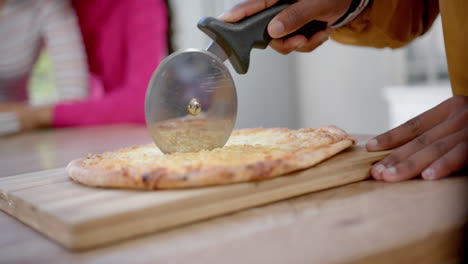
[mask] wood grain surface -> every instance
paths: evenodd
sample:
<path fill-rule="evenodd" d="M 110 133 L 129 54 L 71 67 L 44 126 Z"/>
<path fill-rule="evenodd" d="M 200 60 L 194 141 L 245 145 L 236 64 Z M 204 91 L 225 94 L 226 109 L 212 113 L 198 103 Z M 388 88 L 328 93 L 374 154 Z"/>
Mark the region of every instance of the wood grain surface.
<path fill-rule="evenodd" d="M 0 209 L 6 212 L 70 249 L 82 249 L 91 248 L 134 236 L 148 233 L 235 211 L 316 191 L 360 181 L 368 178 L 371 164 L 386 156 L 387 152 L 370 153 L 361 147 L 355 147 L 313 168 L 275 179 L 260 182 L 236 184 L 215 187 L 168 191 L 138 191 L 91 188 L 70 181 L 63 169 L 58 169 L 4 178 L 0 179 Z"/>
<path fill-rule="evenodd" d="M 460 259 L 464 227 L 467 222 L 468 210 L 466 203 L 468 196 L 468 174 L 462 177 L 452 177 L 436 182 L 416 180 L 393 184 L 368 180 L 246 210 L 171 229 L 108 246 L 81 252 L 70 252 L 10 217 L 0 214 L 0 263 L 188 263 L 212 264 L 259 263 L 279 264 L 288 263 L 430 263 L 463 263 Z"/>

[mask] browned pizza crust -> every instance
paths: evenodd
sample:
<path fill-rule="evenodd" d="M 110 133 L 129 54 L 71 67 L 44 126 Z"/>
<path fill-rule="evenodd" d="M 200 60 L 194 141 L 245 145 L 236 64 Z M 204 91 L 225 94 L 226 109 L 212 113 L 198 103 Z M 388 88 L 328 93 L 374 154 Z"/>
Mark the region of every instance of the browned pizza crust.
<path fill-rule="evenodd" d="M 230 139 L 225 147 L 209 151 L 202 151 L 194 153 L 176 153 L 164 155 L 152 144 L 144 146 L 138 146 L 98 155 L 90 155 L 86 158 L 73 161 L 67 166 L 67 172 L 72 179 L 85 185 L 101 187 L 151 189 L 171 189 L 217 185 L 268 179 L 313 166 L 326 159 L 346 149 L 354 144 L 354 140 L 343 131 L 335 127 L 330 126 L 317 129 L 307 129 L 293 130 L 276 128 L 272 129 L 247 129 L 234 131 Z"/>

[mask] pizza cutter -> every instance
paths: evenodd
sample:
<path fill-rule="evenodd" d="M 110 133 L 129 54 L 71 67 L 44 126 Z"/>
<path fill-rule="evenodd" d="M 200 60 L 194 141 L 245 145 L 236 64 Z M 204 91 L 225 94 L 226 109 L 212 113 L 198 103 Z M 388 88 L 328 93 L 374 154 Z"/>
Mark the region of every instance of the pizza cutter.
<path fill-rule="evenodd" d="M 272 39 L 267 32 L 267 25 L 274 16 L 291 4 L 291 1 L 283 1 L 276 5 L 234 24 L 227 23 L 212 17 L 203 18 L 198 24 L 198 28 L 214 40 L 206 50 L 191 49 L 171 54 L 158 67 L 153 75 L 148 88 L 145 101 L 145 112 L 147 126 L 155 143 L 163 153 L 184 152 L 196 152 L 202 150 L 210 150 L 224 146 L 230 136 L 235 124 L 237 115 L 237 96 L 233 78 L 224 63 L 228 58 L 237 73 L 244 74 L 248 71 L 250 59 L 250 53 L 253 48 L 265 49 Z M 300 34 L 310 37 L 315 33 L 328 27 L 326 22 L 312 21 L 292 35 Z"/>

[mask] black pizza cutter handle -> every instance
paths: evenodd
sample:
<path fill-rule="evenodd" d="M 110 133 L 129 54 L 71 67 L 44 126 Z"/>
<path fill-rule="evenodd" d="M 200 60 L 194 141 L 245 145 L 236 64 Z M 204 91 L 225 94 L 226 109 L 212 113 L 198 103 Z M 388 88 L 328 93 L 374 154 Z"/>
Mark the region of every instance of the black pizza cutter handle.
<path fill-rule="evenodd" d="M 198 23 L 198 28 L 219 44 L 224 50 L 228 56 L 231 63 L 238 74 L 244 74 L 248 71 L 250 60 L 250 53 L 253 48 L 264 49 L 268 46 L 272 39 L 267 31 L 267 27 L 270 21 L 280 12 L 290 5 L 293 1 L 282 1 L 277 4 L 254 15 L 246 18 L 236 23 L 227 23 L 212 17 L 208 17 L 201 19 Z M 283 38 L 287 38 L 296 35 L 303 35 L 309 38 L 317 32 L 327 28 L 327 23 L 320 21 L 312 21 L 295 32 Z"/>

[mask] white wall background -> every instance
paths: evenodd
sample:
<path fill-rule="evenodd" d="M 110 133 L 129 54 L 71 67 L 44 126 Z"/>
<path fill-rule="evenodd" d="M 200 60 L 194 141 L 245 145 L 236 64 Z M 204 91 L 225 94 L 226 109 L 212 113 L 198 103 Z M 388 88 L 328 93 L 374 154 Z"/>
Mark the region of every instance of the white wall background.
<path fill-rule="evenodd" d="M 408 65 L 406 61 L 406 50 L 382 50 L 346 46 L 330 41 L 317 50 L 308 54 L 299 53 L 283 56 L 270 49 L 264 50 L 256 50 L 252 52 L 249 72 L 245 75 L 239 75 L 229 66 L 237 87 L 239 107 L 237 127 L 313 127 L 332 124 L 354 133 L 380 133 L 396 125 L 392 120 L 401 120 L 392 116 L 396 112 L 390 110 L 401 107 L 388 98 L 395 98 L 391 87 L 398 86 L 398 94 L 413 93 L 412 98 L 419 98 L 416 93 L 405 85 L 407 79 Z M 195 48 L 204 49 L 210 41 L 196 26 L 197 21 L 205 16 L 217 16 L 235 4 L 239 0 L 172 0 L 173 8 L 175 12 L 175 41 L 178 49 Z M 419 113 L 433 105 L 421 104 L 410 113 Z M 444 98 L 438 97 L 430 102 L 439 102 Z M 422 93 L 426 93 L 423 86 Z"/>
<path fill-rule="evenodd" d="M 332 124 L 354 133 L 379 133 L 389 128 L 389 119 L 388 106 L 381 89 L 388 84 L 401 84 L 402 79 L 397 77 L 397 70 L 390 65 L 401 56 L 400 52 L 388 50 L 379 50 L 367 48 L 357 48 L 343 45 L 330 41 L 311 53 L 297 55 L 299 89 L 300 125 L 307 127 L 313 127 Z"/>

